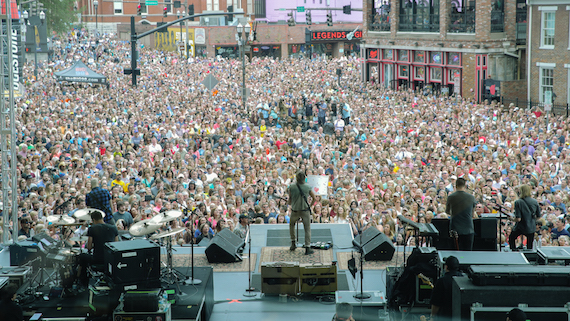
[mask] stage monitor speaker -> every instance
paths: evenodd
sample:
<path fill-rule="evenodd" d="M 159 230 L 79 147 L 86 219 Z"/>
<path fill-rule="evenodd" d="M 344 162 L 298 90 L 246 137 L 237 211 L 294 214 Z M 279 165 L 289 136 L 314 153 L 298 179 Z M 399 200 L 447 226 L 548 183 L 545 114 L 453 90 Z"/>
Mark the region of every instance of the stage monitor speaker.
<path fill-rule="evenodd" d="M 205 253 L 209 263 L 230 263 L 239 261 L 243 261 L 239 253 L 245 244 L 243 240 L 226 228 L 216 234 L 207 247 Z"/>
<path fill-rule="evenodd" d="M 433 218 L 431 222 L 437 229 L 439 232 L 438 236 L 433 237 L 433 242 L 435 247 L 439 250 L 455 250 L 456 248 L 454 242 L 450 236 L 449 237 L 449 232 L 450 228 L 449 227 L 450 223 L 449 219 L 445 218 Z"/>
<path fill-rule="evenodd" d="M 362 251 L 366 260 L 371 261 L 390 261 L 394 255 L 395 249 L 394 245 L 388 237 L 385 234 L 381 233 L 379 235 L 367 243 L 362 247 Z"/>
<path fill-rule="evenodd" d="M 262 283 L 261 288 L 261 292 L 265 294 L 282 294 L 297 295 L 299 291 L 300 269 L 299 262 L 263 262 L 261 265 L 261 277 Z"/>
<path fill-rule="evenodd" d="M 374 228 L 369 228 L 362 232 L 362 234 L 355 237 L 352 242 L 355 247 L 360 248 L 361 246 L 361 241 L 363 245 L 365 245 L 373 239 L 382 233 L 378 229 Z"/>

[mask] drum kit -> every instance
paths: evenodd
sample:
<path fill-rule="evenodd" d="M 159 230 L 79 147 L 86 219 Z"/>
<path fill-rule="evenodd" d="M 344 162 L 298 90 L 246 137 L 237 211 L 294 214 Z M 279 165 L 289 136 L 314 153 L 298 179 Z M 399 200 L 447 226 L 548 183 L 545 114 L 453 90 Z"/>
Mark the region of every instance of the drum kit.
<path fill-rule="evenodd" d="M 156 241 L 166 239 L 167 259 L 166 266 L 162 273 L 163 281 L 169 284 L 174 284 L 187 278 L 187 277 L 173 268 L 172 245 L 172 239 L 171 237 L 185 230 L 183 227 L 172 229 L 155 234 L 149 235 L 155 232 L 164 224 L 173 221 L 182 216 L 182 212 L 177 210 L 171 210 L 159 214 L 150 219 L 138 222 L 132 225 L 128 232 L 134 236 L 148 236 L 148 239 Z"/>

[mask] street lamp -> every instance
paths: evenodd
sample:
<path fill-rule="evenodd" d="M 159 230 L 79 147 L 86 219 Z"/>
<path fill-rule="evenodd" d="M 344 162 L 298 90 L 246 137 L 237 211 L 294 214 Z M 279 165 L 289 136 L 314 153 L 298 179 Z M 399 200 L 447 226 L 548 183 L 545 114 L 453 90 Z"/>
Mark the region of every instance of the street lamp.
<path fill-rule="evenodd" d="M 180 34 L 180 43 L 177 45 L 179 46 L 178 48 L 182 56 L 184 55 L 183 50 L 180 50 L 180 44 L 182 44 L 184 40 L 183 41 L 182 32 L 182 22 L 179 22 Z M 177 19 L 180 19 L 181 15 L 181 14 L 180 10 L 177 10 Z"/>
<path fill-rule="evenodd" d="M 36 23 L 32 26 L 34 26 L 34 33 L 35 31 L 34 38 L 34 75 L 37 80 L 38 71 L 37 54 L 37 49 L 39 45 L 38 41 L 37 41 L 39 37 L 35 36 L 36 33 L 39 34 Z M 26 31 L 27 31 L 27 26 L 31 25 L 30 24 L 29 17 L 30 17 L 28 11 L 23 11 L 22 16 L 24 19 Z M 41 25 L 43 25 L 45 21 L 45 12 L 41 11 L 39 14 L 40 21 Z"/>
<path fill-rule="evenodd" d="M 96 21 L 96 30 L 98 34 L 98 4 L 99 4 L 98 0 L 94 0 L 93 3 L 95 9 Z"/>
<path fill-rule="evenodd" d="M 238 24 L 237 29 L 239 37 L 240 42 L 239 43 L 240 48 L 242 57 L 242 98 L 243 110 L 246 111 L 246 99 L 247 101 L 245 82 L 245 47 L 251 28 L 251 27 L 248 21 L 244 27 L 241 23 Z"/>

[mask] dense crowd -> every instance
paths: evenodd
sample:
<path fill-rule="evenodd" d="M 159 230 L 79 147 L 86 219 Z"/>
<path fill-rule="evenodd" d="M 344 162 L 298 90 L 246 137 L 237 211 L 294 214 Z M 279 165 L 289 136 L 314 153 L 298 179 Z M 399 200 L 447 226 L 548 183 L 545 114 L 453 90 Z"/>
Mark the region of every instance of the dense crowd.
<path fill-rule="evenodd" d="M 454 182 L 460 176 L 468 180 L 468 188 L 478 201 L 474 217 L 497 212 L 497 203 L 509 212 L 517 197 L 513 188 L 523 183 L 530 184 L 542 210 L 536 242 L 543 245 L 568 245 L 569 216 L 565 205 L 568 201 L 570 164 L 567 119 L 547 116 L 539 110 L 474 102 L 471 98 L 437 97 L 409 90 L 393 91 L 378 84 L 361 82 L 361 60 L 353 57 L 305 59 L 254 58 L 247 61 L 246 82 L 251 94 L 244 110 L 240 96 L 241 62 L 222 58 L 180 59 L 180 54 L 141 48 L 139 64 L 142 73 L 135 88 L 122 70 L 130 64 L 129 44 L 107 35 L 96 40 L 86 33 L 71 33 L 65 38 L 52 39 L 55 47 L 53 60 L 41 64 L 38 78 L 34 79 L 29 64 L 25 71 L 27 95 L 17 101 L 19 216 L 31 224 L 31 233 L 48 232 L 54 238 L 62 238 L 60 227 L 45 220 L 51 214 L 72 215 L 78 209 L 85 208 L 85 195 L 91 191 L 90 180 L 95 177 L 112 195 L 112 207 L 118 230 L 126 230 L 134 223 L 165 211 L 189 209 L 170 227 L 186 227 L 176 238 L 179 244 L 200 241 L 227 227 L 241 234 L 240 217 L 249 217 L 254 224 L 284 224 L 289 220 L 286 189 L 297 171 L 329 176 L 328 195 L 312 199 L 313 222 L 348 224 L 355 236 L 368 228 L 377 228 L 399 244 L 416 242 L 396 219 L 400 214 L 418 222 L 429 222 L 434 218 L 445 218 L 446 197 L 454 190 Z M 69 66 L 79 59 L 109 79 L 109 88 L 96 85 L 57 83 L 53 77 L 54 72 Z M 506 242 L 513 226 L 510 220 L 497 229 L 502 243 Z M 220 81 L 213 91 L 206 89 L 200 82 L 210 73 Z M 85 233 L 85 225 L 75 230 L 76 236 Z M 336 68 L 342 69 L 342 77 L 337 79 Z"/>

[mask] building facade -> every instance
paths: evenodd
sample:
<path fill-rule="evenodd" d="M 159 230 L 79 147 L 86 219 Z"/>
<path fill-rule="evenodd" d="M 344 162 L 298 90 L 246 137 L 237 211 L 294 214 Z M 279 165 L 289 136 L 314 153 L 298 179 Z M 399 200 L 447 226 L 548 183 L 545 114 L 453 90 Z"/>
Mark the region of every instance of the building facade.
<path fill-rule="evenodd" d="M 538 102 L 544 105 L 566 105 L 570 103 L 570 0 L 529 0 L 528 21 L 528 79 L 534 80 L 528 82 L 527 95 L 529 101 Z"/>
<path fill-rule="evenodd" d="M 378 82 L 395 89 L 408 88 L 433 92 L 448 95 L 455 94 L 481 101 L 490 93 L 483 87 L 483 81 L 489 79 L 500 81 L 502 91 L 517 95 L 525 88 L 526 28 L 526 0 L 364 0 L 364 43 L 362 47 L 364 58 L 364 80 Z"/>

